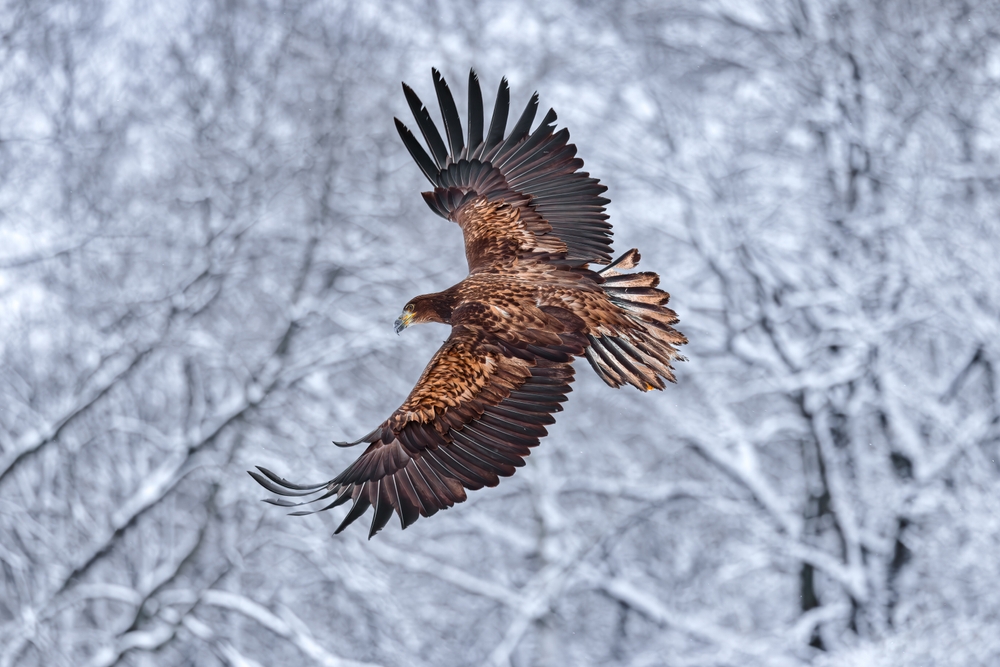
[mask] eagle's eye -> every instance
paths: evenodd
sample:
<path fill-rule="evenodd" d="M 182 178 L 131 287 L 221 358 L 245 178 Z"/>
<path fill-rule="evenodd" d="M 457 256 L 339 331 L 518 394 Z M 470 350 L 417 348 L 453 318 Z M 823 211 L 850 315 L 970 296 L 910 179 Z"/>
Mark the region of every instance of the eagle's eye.
<path fill-rule="evenodd" d="M 411 303 L 412 304 L 407 304 L 404 309 L 405 312 L 409 313 L 413 313 L 415 310 L 415 306 Z"/>

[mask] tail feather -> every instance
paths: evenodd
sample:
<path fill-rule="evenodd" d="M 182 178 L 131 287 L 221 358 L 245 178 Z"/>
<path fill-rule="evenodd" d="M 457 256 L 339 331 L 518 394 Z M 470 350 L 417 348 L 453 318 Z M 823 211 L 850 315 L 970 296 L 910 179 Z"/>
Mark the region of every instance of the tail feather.
<path fill-rule="evenodd" d="M 602 345 L 598 344 L 593 344 L 586 349 L 585 355 L 598 376 L 609 385 L 616 388 L 621 386 L 628 381 L 618 372 L 619 368 L 613 360 L 609 359 L 610 355 L 604 350 Z"/>
<path fill-rule="evenodd" d="M 614 288 L 643 287 L 656 288 L 659 283 L 659 275 L 653 272 L 641 272 L 629 274 L 622 274 L 616 271 L 610 272 L 613 275 L 609 275 L 607 270 L 599 272 L 605 279 L 605 286 Z"/>
<path fill-rule="evenodd" d="M 663 377 L 672 377 L 672 370 L 670 366 L 671 359 L 659 352 L 656 348 L 645 345 L 642 341 L 638 341 L 634 344 L 626 338 L 619 338 L 616 343 L 627 351 L 633 358 L 645 364 L 651 368 L 659 375 Z"/>
<path fill-rule="evenodd" d="M 655 305 L 661 305 L 669 300 L 669 295 L 663 291 L 655 288 L 647 287 L 627 287 L 621 288 L 605 286 L 605 289 L 611 298 L 632 303 L 639 303 Z"/>
<path fill-rule="evenodd" d="M 607 278 L 621 275 L 617 269 L 623 269 L 627 270 L 635 267 L 640 259 L 640 255 L 637 249 L 631 249 L 599 272 Z"/>
<path fill-rule="evenodd" d="M 624 350 L 627 339 L 623 337 L 604 337 L 601 341 L 602 346 L 610 352 L 619 365 L 627 371 L 629 380 L 636 378 L 641 382 L 641 388 L 648 390 L 654 388 L 662 390 L 665 386 L 652 366 L 650 357 L 641 354 L 633 360 Z"/>
<path fill-rule="evenodd" d="M 679 353 L 677 347 L 686 343 L 686 338 L 672 326 L 679 321 L 676 313 L 664 305 L 669 301 L 669 294 L 657 288 L 659 276 L 653 272 L 621 273 L 637 266 L 641 257 L 636 249 L 632 249 L 599 272 L 604 279 L 602 286 L 612 303 L 620 308 L 635 327 L 617 335 L 588 336 L 590 344 L 586 352 L 586 357 L 602 380 L 614 387 L 630 384 L 644 391 L 664 388 L 664 380 L 676 382 L 672 366 L 673 361 L 685 359 Z"/>
<path fill-rule="evenodd" d="M 616 298 L 616 295 L 611 295 L 613 303 L 628 312 L 629 316 L 662 329 L 667 329 L 674 331 L 671 326 L 678 321 L 676 313 L 668 308 L 654 306 L 624 298 Z"/>

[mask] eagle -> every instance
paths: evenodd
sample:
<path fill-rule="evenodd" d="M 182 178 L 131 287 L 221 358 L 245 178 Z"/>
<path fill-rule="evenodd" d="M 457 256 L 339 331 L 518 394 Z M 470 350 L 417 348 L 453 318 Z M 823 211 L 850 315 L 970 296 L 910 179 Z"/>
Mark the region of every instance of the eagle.
<path fill-rule="evenodd" d="M 266 501 L 284 507 L 331 500 L 318 511 L 353 502 L 336 534 L 373 508 L 368 539 L 384 528 L 395 512 L 402 528 L 465 500 L 467 491 L 498 485 L 500 477 L 511 476 L 547 432 L 572 387 L 574 358 L 584 356 L 602 381 L 615 388 L 628 384 L 642 391 L 665 388 L 664 381 L 676 382 L 671 362 L 683 359 L 677 348 L 688 340 L 673 326 L 678 320 L 654 272 L 631 272 L 641 257 L 635 248 L 612 261 L 611 225 L 605 212 L 605 186 L 586 172 L 566 129 L 555 130 L 556 113 L 550 109 L 536 129 L 530 131 L 539 106 L 537 91 L 508 133 L 510 94 L 507 78 L 501 79 L 488 130 L 485 125 L 483 96 L 475 70 L 469 75 L 467 129 L 463 130 L 455 101 L 446 81 L 435 68 L 431 73 L 443 122 L 444 138 L 416 93 L 404 83 L 403 91 L 427 150 L 398 118 L 394 122 L 403 143 L 433 189 L 421 194 L 433 212 L 459 225 L 463 233 L 469 277 L 443 291 L 411 298 L 394 324 L 397 333 L 417 323 L 432 322 L 451 324 L 451 334 L 430 361 L 404 403 L 373 431 L 355 442 L 334 442 L 341 447 L 368 444 L 357 460 L 328 482 L 314 485 L 295 484 L 262 467 L 248 474 L 269 491 L 284 497 Z"/>

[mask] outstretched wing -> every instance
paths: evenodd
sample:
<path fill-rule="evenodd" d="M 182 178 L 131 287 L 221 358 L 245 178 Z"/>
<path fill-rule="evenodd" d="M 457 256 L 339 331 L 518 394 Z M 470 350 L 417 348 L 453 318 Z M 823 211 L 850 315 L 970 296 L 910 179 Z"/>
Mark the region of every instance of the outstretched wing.
<path fill-rule="evenodd" d="M 426 151 L 404 124 L 395 118 L 396 127 L 409 152 L 435 189 L 422 195 L 437 214 L 457 222 L 463 229 L 470 273 L 490 270 L 518 257 L 556 255 L 572 261 L 606 264 L 611 261 L 611 229 L 604 206 L 609 200 L 600 196 L 607 188 L 586 173 L 566 130 L 554 131 L 555 113 L 551 108 L 534 132 L 529 132 L 538 107 L 538 94 L 534 94 L 510 133 L 505 136 L 509 107 L 509 90 L 506 78 L 501 81 L 489 129 L 484 135 L 483 98 L 476 73 L 470 71 L 467 144 L 452 93 L 437 70 L 432 71 L 447 142 L 446 146 L 427 110 L 413 90 L 403 83 L 405 96 L 430 152 Z"/>
<path fill-rule="evenodd" d="M 496 485 L 502 476 L 511 476 L 546 433 L 545 426 L 554 422 L 553 413 L 560 411 L 573 379 L 572 357 L 583 353 L 586 343 L 578 333 L 557 334 L 529 327 L 516 334 L 495 333 L 480 323 L 489 313 L 471 312 L 460 318 L 446 342 L 431 360 L 407 400 L 380 427 L 358 442 L 370 442 L 364 453 L 336 478 L 324 484 L 310 486 L 292 484 L 265 469 L 250 473 L 262 486 L 282 496 L 322 495 L 306 502 L 335 498 L 318 512 L 353 500 L 353 505 L 336 532 L 338 533 L 374 506 L 369 538 L 384 527 L 395 511 L 404 529 L 421 516 L 429 516 L 466 499 L 466 490 Z M 559 320 L 539 311 L 547 329 L 561 330 Z M 289 500 L 271 500 L 274 505 L 293 506 Z"/>

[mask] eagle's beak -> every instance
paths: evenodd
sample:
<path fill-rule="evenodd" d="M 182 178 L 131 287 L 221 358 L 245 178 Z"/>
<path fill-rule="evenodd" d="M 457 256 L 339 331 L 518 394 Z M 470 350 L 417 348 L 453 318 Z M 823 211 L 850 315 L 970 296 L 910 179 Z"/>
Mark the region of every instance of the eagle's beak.
<path fill-rule="evenodd" d="M 399 334 L 406 328 L 409 326 L 413 318 L 413 314 L 404 312 L 400 317 L 395 320 L 394 327 L 396 333 Z"/>

